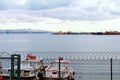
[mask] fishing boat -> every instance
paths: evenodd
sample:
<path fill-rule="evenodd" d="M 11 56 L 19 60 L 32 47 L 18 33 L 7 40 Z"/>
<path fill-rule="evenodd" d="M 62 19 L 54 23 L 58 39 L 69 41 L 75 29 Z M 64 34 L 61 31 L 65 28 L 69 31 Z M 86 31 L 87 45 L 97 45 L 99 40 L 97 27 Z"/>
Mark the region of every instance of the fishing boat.
<path fill-rule="evenodd" d="M 20 80 L 33 80 L 35 77 L 36 79 L 36 77 L 38 73 L 43 67 L 43 60 L 41 59 L 39 60 L 35 58 L 37 57 L 29 54 L 28 54 L 25 60 L 22 60 L 20 66 L 21 66 L 20 69 Z M 6 80 L 10 79 L 11 69 L 11 68 L 6 69 L 2 68 L 0 71 L 0 77 L 3 77 L 5 80 L 8 79 Z M 17 80 L 17 77 L 16 76 L 18 75 L 14 74 L 14 79 Z M 16 70 L 17 68 L 15 65 L 15 73 L 18 71 Z"/>
<path fill-rule="evenodd" d="M 43 75 L 44 80 L 74 80 L 74 72 L 72 67 L 70 67 L 69 63 L 71 63 L 67 60 L 63 60 L 63 58 L 59 58 L 59 60 L 54 60 L 56 61 L 51 62 L 51 66 L 48 66 L 45 70 L 45 75 Z"/>

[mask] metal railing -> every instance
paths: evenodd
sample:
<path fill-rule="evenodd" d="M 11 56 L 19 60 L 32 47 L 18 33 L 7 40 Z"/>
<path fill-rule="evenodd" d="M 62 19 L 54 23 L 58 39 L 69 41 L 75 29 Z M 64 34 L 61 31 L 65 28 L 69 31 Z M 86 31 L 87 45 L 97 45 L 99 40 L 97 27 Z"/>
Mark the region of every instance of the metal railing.
<path fill-rule="evenodd" d="M 13 54 L 21 54 L 21 58 L 23 59 L 25 58 L 27 54 L 31 54 L 36 55 L 38 59 L 43 58 L 44 63 L 45 65 L 49 65 L 51 61 L 58 59 L 59 57 L 63 57 L 63 58 L 71 61 L 70 66 L 72 66 L 74 68 L 75 74 L 75 80 L 119 80 L 120 78 L 120 52 L 35 52 L 23 51 L 19 51 L 17 52 L 13 52 Z M 5 56 L 5 54 L 0 54 L 1 56 Z M 12 53 L 7 53 L 10 54 Z M 112 62 L 111 60 L 112 58 Z M 112 68 L 111 66 L 112 64 Z"/>

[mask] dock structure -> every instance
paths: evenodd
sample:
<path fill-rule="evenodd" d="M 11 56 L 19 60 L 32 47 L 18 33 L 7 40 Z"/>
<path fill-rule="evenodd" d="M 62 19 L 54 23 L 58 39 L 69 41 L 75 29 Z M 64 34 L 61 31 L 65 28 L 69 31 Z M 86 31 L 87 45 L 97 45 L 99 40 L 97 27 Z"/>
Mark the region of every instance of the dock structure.
<path fill-rule="evenodd" d="M 0 59 L 11 59 L 11 72 L 10 76 L 6 76 L 6 77 L 10 77 L 11 80 L 14 80 L 14 76 L 16 75 L 13 74 L 17 74 L 17 78 L 16 76 L 17 79 L 18 80 L 20 80 L 20 62 L 21 56 L 18 54 L 12 54 L 11 57 L 0 57 Z M 2 61 L 0 61 L 0 70 L 2 70 Z M 17 65 L 17 73 L 15 73 L 15 67 L 14 69 L 15 66 L 16 65 Z M 1 78 L 1 74 L 0 76 Z M 2 77 L 3 77 L 3 76 L 2 75 Z M 16 63 L 16 64 L 15 64 L 15 63 Z"/>

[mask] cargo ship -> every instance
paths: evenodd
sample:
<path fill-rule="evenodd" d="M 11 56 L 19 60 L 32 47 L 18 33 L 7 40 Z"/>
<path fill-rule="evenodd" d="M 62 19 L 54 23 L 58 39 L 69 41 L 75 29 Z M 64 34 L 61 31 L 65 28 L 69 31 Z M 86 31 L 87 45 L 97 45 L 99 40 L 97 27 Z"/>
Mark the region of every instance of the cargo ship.
<path fill-rule="evenodd" d="M 104 32 L 91 32 L 92 35 L 120 35 L 120 32 L 116 31 L 108 31 Z"/>

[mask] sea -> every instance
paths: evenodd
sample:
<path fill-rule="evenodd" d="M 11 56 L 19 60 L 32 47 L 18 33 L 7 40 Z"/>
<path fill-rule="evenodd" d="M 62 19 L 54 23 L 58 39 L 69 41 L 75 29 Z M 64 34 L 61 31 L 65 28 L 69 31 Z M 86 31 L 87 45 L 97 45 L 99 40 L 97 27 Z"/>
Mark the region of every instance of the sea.
<path fill-rule="evenodd" d="M 0 53 L 2 56 L 7 53 L 12 54 L 16 53 L 20 53 L 23 56 L 25 56 L 25 54 L 31 53 L 36 55 L 40 57 L 38 58 L 44 58 L 45 62 L 46 63 L 48 64 L 50 60 L 57 59 L 59 56 L 71 60 L 71 62 L 70 66 L 71 66 L 74 68 L 75 72 L 75 80 L 111 80 L 111 66 L 110 59 L 113 58 L 113 80 L 119 80 L 120 78 L 120 56 L 120 35 L 53 35 L 49 33 L 45 34 L 46 33 L 42 34 L 0 34 Z"/>
<path fill-rule="evenodd" d="M 88 51 L 89 52 L 119 52 L 120 50 L 120 35 L 60 35 L 44 34 L 0 34 L 0 50 L 1 52 L 6 51 L 10 52 L 19 51 L 30 51 L 37 52 L 42 51 L 40 52 L 44 51 L 48 52 L 50 51 L 67 52 L 82 52 L 80 51 L 84 52 Z"/>

